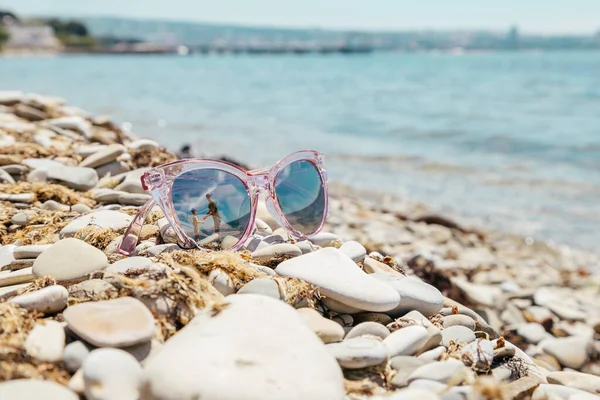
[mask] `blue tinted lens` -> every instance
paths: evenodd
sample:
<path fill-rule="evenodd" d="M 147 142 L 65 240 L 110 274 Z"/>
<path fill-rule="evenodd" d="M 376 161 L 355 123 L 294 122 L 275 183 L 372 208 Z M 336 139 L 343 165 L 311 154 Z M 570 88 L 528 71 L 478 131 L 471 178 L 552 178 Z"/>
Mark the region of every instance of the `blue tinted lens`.
<path fill-rule="evenodd" d="M 308 161 L 303 160 L 294 162 L 282 169 L 277 176 L 275 180 L 275 191 L 279 205 L 285 217 L 291 226 L 296 230 L 307 235 L 309 235 L 316 232 L 320 226 L 324 217 L 325 209 L 325 196 L 321 178 L 315 165 Z"/>
<path fill-rule="evenodd" d="M 177 177 L 173 184 L 172 191 L 172 200 L 175 212 L 180 224 L 187 236 L 195 241 L 199 246 L 219 249 L 223 246 L 228 248 L 237 243 L 246 231 L 250 218 L 250 199 L 245 185 L 240 179 L 229 173 L 213 169 L 198 169 L 186 172 Z"/>

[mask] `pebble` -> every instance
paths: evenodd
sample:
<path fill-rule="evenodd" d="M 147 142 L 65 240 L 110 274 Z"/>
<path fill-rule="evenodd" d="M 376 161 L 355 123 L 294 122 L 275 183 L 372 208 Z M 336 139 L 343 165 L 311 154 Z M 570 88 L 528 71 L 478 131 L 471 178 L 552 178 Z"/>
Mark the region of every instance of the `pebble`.
<path fill-rule="evenodd" d="M 79 165 L 81 167 L 86 167 L 95 168 L 111 162 L 116 160 L 125 150 L 124 146 L 120 144 L 111 144 L 102 148 L 98 151 L 90 155 L 82 161 Z"/>
<path fill-rule="evenodd" d="M 0 201 L 6 201 L 16 203 L 31 203 L 35 200 L 35 195 L 32 193 L 14 194 L 10 194 L 0 193 Z"/>
<path fill-rule="evenodd" d="M 542 350 L 546 353 L 553 356 L 565 367 L 576 369 L 580 369 L 585 364 L 588 359 L 589 345 L 588 339 L 583 337 L 574 336 L 572 337 L 549 339 L 542 340 L 539 345 Z"/>
<path fill-rule="evenodd" d="M 90 279 L 77 284 L 69 286 L 69 295 L 72 297 L 83 300 L 88 300 L 96 298 L 103 298 L 116 297 L 118 293 L 117 289 L 109 283 L 100 279 Z"/>
<path fill-rule="evenodd" d="M 71 116 L 67 117 L 63 117 L 51 119 L 44 122 L 44 125 L 56 127 L 75 131 L 81 133 L 84 137 L 88 139 L 92 137 L 92 132 L 91 125 L 88 121 L 83 118 L 79 116 Z"/>
<path fill-rule="evenodd" d="M 465 364 L 473 367 L 479 370 L 487 371 L 492 365 L 494 358 L 494 345 L 491 341 L 483 339 L 471 342 L 461 350 L 462 360 Z"/>
<path fill-rule="evenodd" d="M 28 335 L 24 345 L 26 351 L 28 355 L 42 362 L 57 362 L 61 360 L 66 338 L 64 329 L 61 323 L 51 320 L 45 320 L 44 323 L 37 323 Z"/>
<path fill-rule="evenodd" d="M 428 317 L 439 312 L 443 306 L 444 299 L 440 291 L 436 288 L 415 278 L 383 273 L 370 274 L 370 276 L 390 286 L 397 291 L 401 299 L 398 305 L 392 310 L 387 312 L 390 316 L 395 317 L 401 316 L 411 311 L 416 310 L 425 316 Z"/>
<path fill-rule="evenodd" d="M 5 266 L 15 261 L 14 254 L 14 250 L 18 247 L 15 245 L 9 244 L 11 245 L 6 245 L 0 246 L 0 269 Z"/>
<path fill-rule="evenodd" d="M 1 169 L 0 170 L 0 183 L 3 183 L 14 184 L 15 182 L 14 178 L 7 172 L 5 170 Z"/>
<path fill-rule="evenodd" d="M 62 385 L 49 380 L 35 379 L 17 379 L 0 383 L 0 399 L 41 400 L 41 394 L 43 394 L 43 399 L 52 400 L 79 400 L 79 396 L 75 393 Z"/>
<path fill-rule="evenodd" d="M 132 269 L 148 270 L 152 268 L 154 264 L 150 259 L 143 257 L 136 256 L 124 258 L 112 264 L 105 269 L 106 273 L 112 273 L 123 274 Z"/>
<path fill-rule="evenodd" d="M 119 349 L 107 348 L 93 350 L 85 359 L 82 366 L 82 370 L 85 387 L 85 395 L 87 400 L 136 400 L 140 398 L 140 391 L 143 373 L 142 368 L 138 361 L 131 354 Z"/>
<path fill-rule="evenodd" d="M 84 204 L 76 204 L 71 207 L 71 211 L 77 212 L 82 214 L 86 214 L 92 212 L 92 209 L 88 206 Z"/>
<path fill-rule="evenodd" d="M 83 362 L 87 357 L 90 353 L 90 349 L 81 341 L 77 340 L 68 344 L 64 349 L 62 356 L 62 360 L 65 365 L 70 372 L 75 372 L 82 366 Z"/>
<path fill-rule="evenodd" d="M 498 301 L 502 298 L 502 292 L 500 288 L 496 286 L 471 283 L 463 279 L 453 278 L 451 280 L 454 285 L 459 288 L 462 293 L 467 297 L 467 299 L 476 304 L 490 307 L 494 307 L 498 305 Z"/>
<path fill-rule="evenodd" d="M 40 254 L 51 246 L 51 244 L 46 244 L 44 245 L 28 245 L 16 247 L 13 252 L 14 259 L 33 259 L 37 258 Z"/>
<path fill-rule="evenodd" d="M 307 240 L 303 240 L 296 243 L 295 245 L 301 250 L 302 254 L 306 254 L 311 252 L 317 249 L 312 243 Z"/>
<path fill-rule="evenodd" d="M 368 335 L 375 336 L 381 338 L 382 340 L 386 338 L 390 335 L 390 331 L 384 326 L 379 323 L 375 322 L 364 322 L 357 325 L 350 330 L 346 335 L 345 340 L 357 337 Z"/>
<path fill-rule="evenodd" d="M 41 208 L 46 210 L 57 211 L 69 211 L 69 206 L 59 203 L 53 200 L 48 200 L 42 204 Z"/>
<path fill-rule="evenodd" d="M 108 147 L 108 145 L 104 145 L 99 143 L 92 143 L 90 144 L 81 145 L 75 149 L 75 154 L 82 156 L 84 159 Z"/>
<path fill-rule="evenodd" d="M 455 359 L 450 359 L 448 360 L 425 364 L 417 369 L 409 376 L 408 381 L 411 382 L 420 379 L 424 379 L 433 380 L 442 383 L 455 385 L 465 381 L 468 381 L 471 375 L 471 371 L 460 361 Z"/>
<path fill-rule="evenodd" d="M 316 245 L 323 247 L 330 247 L 337 243 L 341 241 L 338 235 L 330 232 L 321 232 L 317 234 L 310 237 L 310 241 Z"/>
<path fill-rule="evenodd" d="M 271 228 L 267 223 L 262 220 L 256 217 L 255 222 L 255 227 L 257 231 L 258 232 L 266 234 L 270 234 L 272 233 L 272 229 Z"/>
<path fill-rule="evenodd" d="M 422 314 L 418 311 L 414 310 L 412 311 L 411 311 L 399 318 L 401 321 L 406 322 L 410 324 L 414 324 L 423 326 L 427 328 L 428 328 L 434 325 Z"/>
<path fill-rule="evenodd" d="M 580 310 L 573 306 L 559 303 L 560 302 L 553 302 L 549 304 L 548 303 L 547 308 L 556 315 L 563 320 L 582 321 L 586 320 L 588 314 L 584 311 Z"/>
<path fill-rule="evenodd" d="M 96 168 L 97 173 L 100 178 L 103 178 L 109 175 L 112 177 L 130 171 L 130 167 L 126 162 L 122 161 L 114 161 Z"/>
<path fill-rule="evenodd" d="M 387 315 L 388 314 L 380 313 L 365 312 L 361 312 L 353 315 L 354 320 L 357 324 L 369 321 L 376 322 L 380 324 L 385 326 L 392 322 L 393 322 L 392 318 Z"/>
<path fill-rule="evenodd" d="M 67 226 L 60 231 L 60 237 L 62 238 L 75 236 L 74 235 L 78 232 L 88 226 L 91 225 L 101 228 L 109 228 L 113 230 L 119 230 L 128 227 L 132 220 L 132 217 L 127 214 L 116 211 L 106 210 L 100 210 L 79 217 L 70 222 Z"/>
<path fill-rule="evenodd" d="M 141 301 L 130 297 L 123 297 L 116 299 L 91 302 L 77 304 L 69 307 L 63 312 L 63 316 L 70 329 L 81 338 L 98 347 L 123 347 L 130 346 L 150 340 L 154 334 L 155 322 L 151 313 Z"/>
<path fill-rule="evenodd" d="M 574 388 L 561 385 L 541 383 L 533 392 L 531 399 L 534 400 L 557 400 L 561 399 L 568 400 L 592 400 L 597 399 L 597 396 L 591 396 L 588 392 Z"/>
<path fill-rule="evenodd" d="M 439 345 L 442 340 L 442 336 L 441 331 L 437 327 L 432 325 L 426 328 L 428 335 L 427 341 L 423 345 L 419 351 L 420 352 L 424 352 L 433 348 Z"/>
<path fill-rule="evenodd" d="M 394 392 L 389 396 L 378 398 L 376 400 L 438 400 L 439 398 L 433 391 L 416 388 L 407 388 Z M 394 381 L 392 379 L 392 384 Z"/>
<path fill-rule="evenodd" d="M 473 331 L 474 331 L 476 326 L 474 321 L 471 317 L 464 315 L 457 314 L 453 315 L 446 316 L 441 319 L 442 327 L 447 328 L 453 326 L 463 326 Z"/>
<path fill-rule="evenodd" d="M 274 280 L 269 278 L 256 278 L 247 283 L 238 290 L 237 294 L 249 294 L 247 293 L 258 294 L 268 296 L 278 300 L 284 300 L 284 296 L 282 294 L 280 290 L 279 284 Z"/>
<path fill-rule="evenodd" d="M 439 360 L 442 355 L 446 353 L 446 348 L 443 346 L 438 346 L 430 350 L 424 352 L 419 355 L 418 356 L 419 359 L 431 361 L 435 361 Z"/>
<path fill-rule="evenodd" d="M 36 259 L 33 265 L 33 273 L 36 277 L 51 276 L 55 279 L 60 282 L 68 281 L 84 277 L 95 271 L 104 270 L 108 265 L 108 261 L 106 255 L 100 250 L 88 244 L 81 240 L 72 238 L 67 238 L 59 241 L 53 244 L 41 254 Z"/>
<path fill-rule="evenodd" d="M 399 294 L 392 288 L 378 281 L 365 273 L 348 257 L 337 248 L 324 248 L 283 262 L 277 266 L 276 271 L 279 275 L 300 278 L 319 287 L 322 295 L 329 297 L 342 303 L 366 311 L 387 311 L 396 307 L 400 300 Z"/>
<path fill-rule="evenodd" d="M 386 273 L 395 275 L 402 276 L 401 274 L 386 264 L 383 263 L 370 257 L 366 257 L 363 262 L 363 270 L 369 274 L 382 273 Z"/>
<path fill-rule="evenodd" d="M 124 174 L 124 178 L 122 182 L 113 189 L 130 193 L 148 194 L 142 187 L 141 182 L 141 176 L 151 168 L 140 168 Z"/>
<path fill-rule="evenodd" d="M 44 313 L 53 313 L 61 311 L 67 307 L 69 293 L 67 289 L 60 285 L 53 285 L 40 289 L 36 291 L 23 294 L 12 298 L 10 302 L 28 310 L 35 310 Z"/>
<path fill-rule="evenodd" d="M 289 257 L 296 257 L 302 255 L 302 251 L 296 246 L 292 244 L 282 243 L 262 248 L 257 250 L 252 253 L 252 257 L 259 262 L 265 262 L 273 258 L 278 257 L 284 256 Z"/>
<path fill-rule="evenodd" d="M 411 356 L 416 354 L 421 347 L 427 342 L 428 336 L 428 332 L 426 328 L 416 325 L 409 326 L 399 329 L 390 334 L 383 342 L 388 350 L 391 357 L 402 355 L 407 355 Z"/>
<path fill-rule="evenodd" d="M 117 203 L 119 198 L 122 194 L 126 194 L 128 192 L 119 191 L 107 188 L 95 188 L 90 191 L 92 198 L 98 202 L 102 203 L 106 203 L 110 204 Z"/>
<path fill-rule="evenodd" d="M 98 182 L 98 173 L 92 168 L 66 166 L 56 161 L 47 159 L 26 159 L 21 162 L 33 169 L 41 168 L 46 170 L 48 178 L 63 182 L 68 187 L 77 190 L 86 191 L 92 189 Z"/>
<path fill-rule="evenodd" d="M 81 369 L 78 369 L 73 375 L 69 381 L 67 385 L 68 388 L 79 395 L 80 395 L 82 399 L 84 396 L 85 387 L 85 383 L 83 377 L 83 373 Z"/>
<path fill-rule="evenodd" d="M 308 325 L 321 339 L 325 344 L 329 343 L 340 342 L 344 337 L 344 329 L 337 323 L 320 315 L 317 311 L 311 308 L 301 308 L 297 310 Z"/>
<path fill-rule="evenodd" d="M 343 243 L 339 250 L 345 254 L 355 262 L 360 262 L 364 260 L 366 256 L 366 249 L 359 243 L 355 241 L 348 241 Z"/>
<path fill-rule="evenodd" d="M 357 338 L 348 339 L 338 343 L 334 343 L 327 345 L 327 349 L 337 360 L 341 367 L 349 369 L 356 369 L 379 365 L 387 361 L 388 357 L 388 352 L 386 347 L 380 339 L 368 337 L 355 337 Z"/>
<path fill-rule="evenodd" d="M 361 309 L 355 307 L 349 306 L 336 300 L 331 298 L 323 297 L 321 300 L 322 305 L 326 307 L 327 310 L 337 313 L 348 314 L 353 314 L 358 313 L 362 311 Z"/>
<path fill-rule="evenodd" d="M 469 343 L 475 340 L 475 336 L 474 331 L 470 329 L 463 326 L 458 325 L 456 326 L 452 326 L 441 331 L 442 337 L 442 343 L 445 347 L 449 346 L 451 341 L 458 343 Z"/>
<path fill-rule="evenodd" d="M 141 206 L 145 204 L 149 200 L 153 197 L 148 194 L 128 193 L 124 193 L 119 195 L 118 202 L 123 205 Z"/>
<path fill-rule="evenodd" d="M 162 253 L 176 251 L 181 249 L 178 244 L 173 243 L 167 244 L 155 245 L 151 242 L 146 241 L 139 244 L 136 248 L 135 255 L 146 256 L 156 256 Z"/>
<path fill-rule="evenodd" d="M 25 268 L 14 271 L 0 271 L 0 287 L 10 286 L 20 284 L 31 282 L 35 279 L 31 266 L 30 268 Z"/>
<path fill-rule="evenodd" d="M 265 296 L 246 294 L 226 297 L 229 305 L 218 313 L 207 311 L 198 313 L 192 321 L 175 335 L 168 339 L 162 349 L 145 365 L 143 398 L 167 400 L 195 399 L 214 399 L 218 398 L 242 400 L 258 399 L 267 400 L 287 400 L 320 399 L 343 400 L 345 395 L 342 373 L 335 359 L 319 339 L 291 306 Z"/>
<path fill-rule="evenodd" d="M 158 143 L 155 141 L 150 139 L 144 138 L 143 138 L 131 142 L 126 145 L 128 149 L 141 150 L 151 150 L 160 147 Z"/>
<path fill-rule="evenodd" d="M 525 339 L 529 343 L 536 344 L 545 339 L 553 337 L 547 332 L 543 326 L 535 322 L 528 323 L 522 324 L 517 327 L 517 334 Z"/>
<path fill-rule="evenodd" d="M 219 268 L 215 268 L 209 273 L 208 280 L 223 296 L 227 296 L 235 293 L 235 287 L 232 280 L 227 273 Z"/>
<path fill-rule="evenodd" d="M 554 318 L 551 312 L 547 308 L 538 306 L 531 306 L 524 309 L 525 313 L 529 318 L 529 319 L 539 323 L 543 325 L 549 321 L 552 321 Z"/>
<path fill-rule="evenodd" d="M 420 367 L 429 363 L 429 361 L 410 356 L 397 356 L 390 359 L 390 367 L 396 371 L 396 373 L 392 379 L 391 383 L 393 387 L 398 388 L 406 387 L 409 384 L 408 379 L 411 374 Z"/>
<path fill-rule="evenodd" d="M 595 394 L 600 394 L 600 376 L 593 375 L 574 371 L 558 371 L 549 373 L 547 377 L 548 384 L 557 384 L 583 390 Z"/>
<path fill-rule="evenodd" d="M 27 210 L 16 214 L 11 218 L 11 222 L 16 225 L 23 226 L 28 225 L 30 221 L 36 214 L 36 212 L 31 210 Z"/>

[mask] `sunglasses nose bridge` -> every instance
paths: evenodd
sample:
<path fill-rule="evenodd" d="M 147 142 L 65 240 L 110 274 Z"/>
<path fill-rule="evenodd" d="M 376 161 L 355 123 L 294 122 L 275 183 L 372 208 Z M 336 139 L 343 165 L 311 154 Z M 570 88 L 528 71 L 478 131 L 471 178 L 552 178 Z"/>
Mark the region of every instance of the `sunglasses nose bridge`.
<path fill-rule="evenodd" d="M 269 187 L 269 183 L 266 175 L 257 175 L 251 176 L 249 180 L 251 188 L 255 189 L 256 190 L 261 190 L 268 191 Z"/>

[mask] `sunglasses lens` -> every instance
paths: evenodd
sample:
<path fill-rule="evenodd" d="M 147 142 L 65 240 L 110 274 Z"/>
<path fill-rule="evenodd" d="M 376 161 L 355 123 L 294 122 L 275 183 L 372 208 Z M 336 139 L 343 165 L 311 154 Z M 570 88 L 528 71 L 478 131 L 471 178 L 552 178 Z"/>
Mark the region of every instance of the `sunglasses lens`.
<path fill-rule="evenodd" d="M 279 205 L 285 217 L 291 226 L 296 230 L 304 234 L 309 235 L 316 232 L 320 226 L 324 218 L 325 208 L 325 196 L 321 178 L 319 173 L 315 165 L 308 161 L 302 160 L 291 163 L 280 171 L 275 180 L 275 192 L 278 199 Z"/>
<path fill-rule="evenodd" d="M 186 235 L 202 247 L 216 249 L 229 248 L 236 244 L 243 236 L 248 226 L 250 218 L 250 198 L 245 184 L 237 177 L 229 173 L 214 169 L 196 169 L 184 173 L 178 176 L 172 185 L 172 201 L 177 218 Z"/>

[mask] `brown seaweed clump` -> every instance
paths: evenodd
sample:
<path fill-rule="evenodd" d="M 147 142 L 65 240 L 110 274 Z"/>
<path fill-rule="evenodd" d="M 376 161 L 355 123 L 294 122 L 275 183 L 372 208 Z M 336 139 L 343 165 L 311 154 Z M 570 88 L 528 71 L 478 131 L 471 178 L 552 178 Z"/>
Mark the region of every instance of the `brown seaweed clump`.
<path fill-rule="evenodd" d="M 37 244 L 47 244 L 54 243 L 55 239 L 55 235 L 59 233 L 70 221 L 74 217 L 79 216 L 79 213 L 68 211 L 55 211 L 49 210 L 33 209 L 35 212 L 30 219 L 27 226 L 10 234 L 3 234 L 2 239 L 2 244 L 7 244 L 12 243 L 17 240 L 21 240 L 24 245 Z M 2 210 L 0 210 L 0 223 L 6 227 L 10 226 L 10 219 L 6 220 Z"/>
<path fill-rule="evenodd" d="M 132 157 L 131 161 L 136 168 L 151 167 L 157 166 L 178 160 L 176 156 L 164 148 L 143 148 L 145 149 L 129 150 L 129 153 Z"/>
<path fill-rule="evenodd" d="M 126 228 L 116 231 L 112 229 L 108 228 L 101 228 L 92 225 L 88 225 L 82 229 L 77 232 L 74 237 L 83 241 L 99 249 L 103 250 L 116 238 L 123 234 Z"/>
<path fill-rule="evenodd" d="M 49 183 L 41 183 L 20 182 L 13 184 L 0 184 L 0 192 L 10 194 L 33 193 L 38 201 L 43 202 L 50 200 L 53 200 L 66 205 L 84 204 L 90 207 L 94 207 L 96 203 L 94 200 L 84 194 L 77 192 L 62 185 Z"/>

